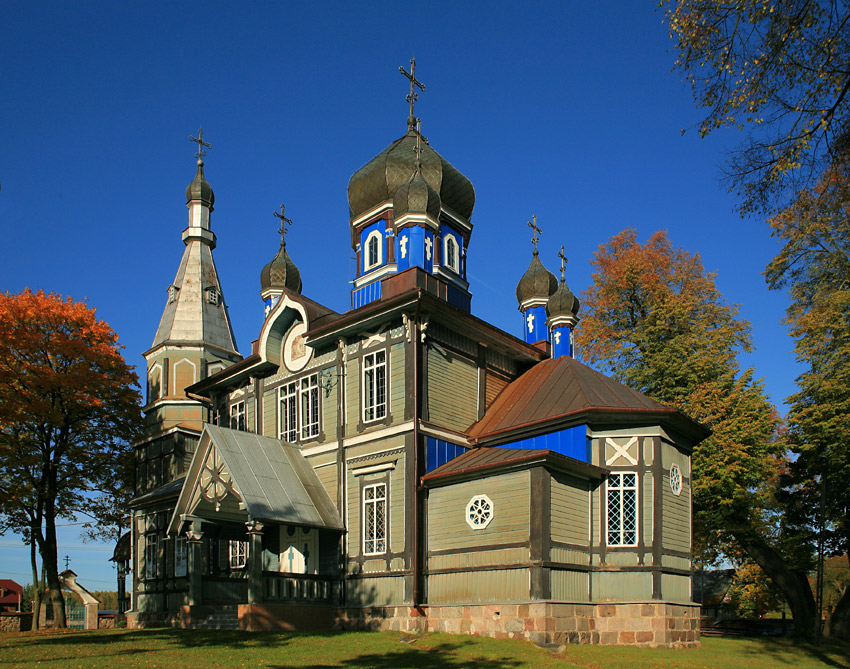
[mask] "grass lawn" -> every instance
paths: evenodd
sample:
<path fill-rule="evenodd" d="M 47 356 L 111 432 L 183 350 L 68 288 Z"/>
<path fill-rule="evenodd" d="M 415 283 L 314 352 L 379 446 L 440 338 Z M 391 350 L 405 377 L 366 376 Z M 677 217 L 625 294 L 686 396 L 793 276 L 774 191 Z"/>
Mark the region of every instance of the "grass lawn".
<path fill-rule="evenodd" d="M 850 667 L 850 645 L 831 642 L 819 647 L 796 644 L 784 639 L 704 639 L 700 650 L 637 649 L 620 647 L 568 646 L 565 652 L 558 656 L 525 642 L 443 634 L 427 634 L 416 637 L 391 632 L 373 633 L 304 633 L 292 634 L 158 629 L 154 630 L 56 631 L 0 635 L 0 667 L 60 666 L 65 667 L 151 667 L 207 669 L 213 667 L 371 667 L 473 668 L 561 667 L 688 668 L 721 667 L 753 669 L 772 667 Z"/>

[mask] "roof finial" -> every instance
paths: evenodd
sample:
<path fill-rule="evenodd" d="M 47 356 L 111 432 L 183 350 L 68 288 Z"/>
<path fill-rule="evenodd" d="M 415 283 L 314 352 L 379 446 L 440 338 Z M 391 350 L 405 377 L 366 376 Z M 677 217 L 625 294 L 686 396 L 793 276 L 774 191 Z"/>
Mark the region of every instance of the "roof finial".
<path fill-rule="evenodd" d="M 410 59 L 411 69 L 409 74 L 402 65 L 399 67 L 399 71 L 410 80 L 410 92 L 406 98 L 410 106 L 409 116 L 407 121 L 409 130 L 415 129 L 416 121 L 414 110 L 414 104 L 418 97 L 418 93 L 415 92 L 415 87 L 419 87 L 421 91 L 425 92 L 425 85 L 415 78 L 415 57 Z"/>
<path fill-rule="evenodd" d="M 558 256 L 561 260 L 561 284 L 565 284 L 565 270 L 568 260 L 564 252 L 564 246 L 562 245 Z"/>
<path fill-rule="evenodd" d="M 201 126 L 198 132 L 198 137 L 196 138 L 191 135 L 189 137 L 190 141 L 194 142 L 198 144 L 198 152 L 195 153 L 195 157 L 197 158 L 199 162 L 202 162 L 202 159 L 206 154 L 204 147 L 212 149 L 212 145 L 208 143 L 203 141 L 203 130 Z"/>
<path fill-rule="evenodd" d="M 533 223 L 528 221 L 528 226 L 534 230 L 532 240 L 534 247 L 533 255 L 538 255 L 538 250 L 537 246 L 539 241 L 538 236 L 542 231 L 537 224 L 537 219 L 536 215 L 533 215 Z"/>
<path fill-rule="evenodd" d="M 421 119 L 416 119 L 416 146 L 415 144 L 416 161 L 415 166 L 417 170 L 421 170 L 421 155 L 422 151 L 421 142 L 422 137 L 421 132 Z"/>
<path fill-rule="evenodd" d="M 287 232 L 287 224 L 291 226 L 293 221 L 285 216 L 285 205 L 281 204 L 280 207 L 280 213 L 276 212 L 278 211 L 273 212 L 273 215 L 281 220 L 281 226 L 278 231 L 281 235 L 281 247 L 285 248 L 285 236 Z"/>

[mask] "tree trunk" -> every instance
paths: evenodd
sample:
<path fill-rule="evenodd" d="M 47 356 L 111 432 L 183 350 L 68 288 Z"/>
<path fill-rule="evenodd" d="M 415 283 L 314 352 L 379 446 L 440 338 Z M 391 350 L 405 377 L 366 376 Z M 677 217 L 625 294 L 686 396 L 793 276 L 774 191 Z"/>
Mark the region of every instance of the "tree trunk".
<path fill-rule="evenodd" d="M 850 587 L 848 587 L 838 602 L 830 618 L 830 636 L 837 639 L 850 640 Z M 850 560 L 850 553 L 847 558 Z"/>
<path fill-rule="evenodd" d="M 35 535 L 35 531 L 31 530 L 30 535 L 30 550 L 31 564 L 33 579 L 33 593 L 32 608 L 33 616 L 31 625 L 31 629 L 35 630 L 39 629 L 40 612 L 41 604 L 41 581 L 39 577 L 37 559 L 37 548 Z"/>
<path fill-rule="evenodd" d="M 50 595 L 50 599 L 53 606 L 53 614 L 54 628 L 67 628 L 65 609 L 58 569 L 58 554 L 55 525 L 55 517 L 50 513 L 45 513 L 45 535 L 40 545 L 43 566 L 46 575 L 47 585 Z"/>
<path fill-rule="evenodd" d="M 816 628 L 816 603 L 807 577 L 805 573 L 789 568 L 781 556 L 759 536 L 749 533 L 736 534 L 736 539 L 743 549 L 763 570 L 783 594 L 791 610 L 794 622 L 795 636 L 813 638 Z"/>

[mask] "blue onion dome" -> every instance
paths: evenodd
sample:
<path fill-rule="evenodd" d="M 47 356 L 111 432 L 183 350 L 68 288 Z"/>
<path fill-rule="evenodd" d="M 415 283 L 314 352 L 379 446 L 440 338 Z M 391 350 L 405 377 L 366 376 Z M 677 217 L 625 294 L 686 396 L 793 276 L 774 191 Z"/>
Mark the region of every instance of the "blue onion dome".
<path fill-rule="evenodd" d="M 200 200 L 204 204 L 212 209 L 214 202 L 214 194 L 211 187 L 205 178 L 203 168 L 204 164 L 202 160 L 198 158 L 196 176 L 186 189 L 186 196 L 187 202 Z"/>
<path fill-rule="evenodd" d="M 539 259 L 537 251 L 535 249 L 530 266 L 523 275 L 518 284 L 516 290 L 517 299 L 520 305 L 532 299 L 546 300 L 558 289 L 558 283 L 556 277 L 546 269 Z"/>
<path fill-rule="evenodd" d="M 348 195 L 351 220 L 393 198 L 398 189 L 409 182 L 416 165 L 416 130 L 410 129 L 408 133 L 393 143 L 363 167 L 354 173 L 349 182 Z M 471 217 L 475 201 L 474 188 L 469 180 L 423 141 L 421 148 L 421 171 L 425 181 L 438 193 L 442 205 L 468 221 Z"/>
<path fill-rule="evenodd" d="M 284 288 L 300 294 L 302 289 L 302 282 L 298 268 L 290 258 L 286 250 L 285 244 L 281 244 L 279 251 L 271 261 L 261 269 L 261 293 L 270 290 L 280 290 Z"/>
<path fill-rule="evenodd" d="M 396 221 L 406 214 L 426 214 L 436 221 L 439 220 L 441 204 L 440 196 L 422 176 L 421 169 L 417 166 L 415 173 L 408 182 L 402 185 L 397 189 L 393 198 L 393 214 Z"/>
<path fill-rule="evenodd" d="M 580 307 L 580 301 L 569 289 L 563 279 L 555 292 L 550 296 L 546 306 L 547 317 L 551 319 L 553 318 L 569 316 L 576 317 Z"/>

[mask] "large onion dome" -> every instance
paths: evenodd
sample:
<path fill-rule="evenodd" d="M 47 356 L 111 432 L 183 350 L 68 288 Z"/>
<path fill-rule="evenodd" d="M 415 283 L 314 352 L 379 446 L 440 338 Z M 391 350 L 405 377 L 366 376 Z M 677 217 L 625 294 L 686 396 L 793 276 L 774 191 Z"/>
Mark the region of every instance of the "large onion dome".
<path fill-rule="evenodd" d="M 186 189 L 186 196 L 187 202 L 199 200 L 206 205 L 212 210 L 214 202 L 214 194 L 210 184 L 206 181 L 203 168 L 204 164 L 202 160 L 198 158 L 196 176 Z"/>
<path fill-rule="evenodd" d="M 546 306 L 546 311 L 548 319 L 555 319 L 559 317 L 576 317 L 580 307 L 580 301 L 569 289 L 563 279 L 555 292 L 550 296 Z"/>
<path fill-rule="evenodd" d="M 351 221 L 355 219 L 371 209 L 393 198 L 399 187 L 408 183 L 416 165 L 416 130 L 410 129 L 407 134 L 397 140 L 353 175 L 349 181 L 348 194 Z M 425 180 L 438 194 L 442 204 L 468 221 L 473 211 L 475 200 L 474 188 L 469 180 L 427 144 L 423 142 L 421 146 L 421 172 Z"/>
<path fill-rule="evenodd" d="M 517 301 L 522 305 L 532 299 L 546 300 L 558 289 L 558 283 L 556 277 L 544 267 L 535 249 L 530 266 L 523 275 L 516 288 Z"/>
<path fill-rule="evenodd" d="M 302 289 L 302 282 L 298 268 L 290 258 L 286 250 L 285 244 L 282 243 L 277 254 L 261 271 L 261 295 L 270 290 L 280 290 L 285 288 L 300 294 Z"/>
<path fill-rule="evenodd" d="M 407 214 L 426 214 L 436 221 L 439 217 L 441 205 L 440 197 L 422 175 L 420 167 L 417 165 L 415 173 L 408 182 L 402 185 L 397 189 L 393 198 L 393 213 L 396 220 Z"/>

